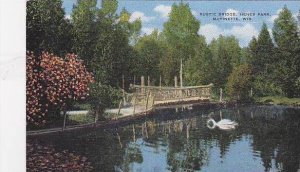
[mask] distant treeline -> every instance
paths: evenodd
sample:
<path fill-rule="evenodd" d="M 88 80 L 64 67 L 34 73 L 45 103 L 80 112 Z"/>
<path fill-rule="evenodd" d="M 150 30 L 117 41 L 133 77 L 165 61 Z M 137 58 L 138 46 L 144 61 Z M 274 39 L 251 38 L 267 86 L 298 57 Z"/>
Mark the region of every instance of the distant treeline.
<path fill-rule="evenodd" d="M 283 8 L 274 22 L 271 35 L 266 24 L 262 24 L 261 30 L 257 38 L 253 37 L 248 47 L 240 48 L 239 41 L 233 36 L 225 36 L 221 35 L 208 44 L 204 36 L 198 34 L 200 26 L 200 21 L 196 19 L 192 13 L 188 3 L 174 3 L 168 19 L 164 24 L 162 32 L 155 30 L 149 35 L 141 35 L 142 21 L 138 19 L 134 21 L 129 20 L 131 15 L 125 8 L 117 14 L 118 0 L 102 0 L 101 9 L 96 6 L 97 0 L 78 0 L 71 13 L 70 17 L 66 17 L 62 4 L 62 0 L 32 0 L 27 2 L 27 50 L 32 51 L 36 54 L 46 51 L 61 57 L 68 53 L 74 53 L 78 55 L 86 66 L 88 71 L 92 72 L 96 82 L 91 87 L 90 100 L 100 103 L 104 108 L 116 103 L 115 99 L 119 98 L 119 92 L 115 91 L 122 86 L 122 76 L 125 75 L 126 87 L 133 82 L 133 77 L 136 76 L 136 82 L 140 76 L 150 76 L 152 84 L 158 84 L 160 75 L 164 85 L 174 85 L 174 76 L 179 76 L 180 59 L 183 59 L 184 85 L 196 85 L 213 83 L 215 87 L 225 89 L 226 95 L 235 100 L 248 99 L 251 87 L 255 96 L 276 95 L 282 95 L 290 97 L 300 97 L 300 42 L 297 21 L 287 7 Z"/>

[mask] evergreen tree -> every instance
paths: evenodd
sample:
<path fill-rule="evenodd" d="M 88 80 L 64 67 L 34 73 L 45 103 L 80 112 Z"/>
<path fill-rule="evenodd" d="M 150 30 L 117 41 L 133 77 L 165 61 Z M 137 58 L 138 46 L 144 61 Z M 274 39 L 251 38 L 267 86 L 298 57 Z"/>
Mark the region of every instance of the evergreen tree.
<path fill-rule="evenodd" d="M 257 39 L 254 37 L 252 37 L 251 41 L 250 41 L 248 46 L 247 49 L 247 54 L 248 52 L 247 59 L 247 63 L 253 64 L 257 55 Z"/>
<path fill-rule="evenodd" d="M 276 66 L 275 76 L 276 76 L 278 82 L 287 96 L 290 97 L 296 96 L 298 93 L 297 81 L 299 77 L 299 66 L 297 63 L 297 47 L 299 40 L 297 33 L 297 24 L 295 20 L 292 15 L 291 11 L 285 6 L 274 21 L 273 33 L 275 42 L 277 46 L 277 50 L 276 55 L 278 58 L 278 62 Z"/>
<path fill-rule="evenodd" d="M 271 38 L 266 24 L 264 23 L 263 22 L 262 28 L 258 36 L 256 48 L 257 53 L 256 54 L 252 62 L 253 68 L 255 74 L 260 74 L 267 70 L 267 67 L 270 68 L 270 64 L 271 66 L 274 61 L 273 59 L 274 53 L 274 45 Z"/>
<path fill-rule="evenodd" d="M 257 40 L 254 37 L 253 39 L 249 44 L 250 49 L 252 53 L 250 61 L 250 64 L 252 64 L 254 83 L 254 91 L 255 95 L 259 96 L 274 95 L 278 95 L 281 91 L 280 87 L 274 82 L 274 71 L 276 68 L 276 63 L 274 51 L 275 49 L 266 24 L 264 22 L 263 24 Z"/>

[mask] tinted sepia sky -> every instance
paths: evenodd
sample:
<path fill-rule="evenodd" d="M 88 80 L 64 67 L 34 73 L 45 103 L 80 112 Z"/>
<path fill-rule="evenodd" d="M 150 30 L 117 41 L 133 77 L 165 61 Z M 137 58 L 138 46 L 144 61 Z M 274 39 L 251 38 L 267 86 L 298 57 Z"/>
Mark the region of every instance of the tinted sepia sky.
<path fill-rule="evenodd" d="M 225 2 L 221 1 L 200 1 L 195 0 L 191 1 L 182 1 L 189 4 L 193 14 L 201 23 L 198 33 L 205 36 L 208 43 L 209 42 L 221 34 L 224 35 L 235 35 L 239 40 L 241 46 L 246 46 L 253 36 L 257 36 L 264 21 L 267 24 L 270 31 L 272 30 L 274 20 L 285 4 L 292 12 L 295 17 L 295 19 L 300 9 L 300 1 L 234 1 L 229 1 Z M 143 21 L 142 34 L 149 34 L 156 28 L 162 31 L 164 22 L 168 21 L 168 14 L 170 11 L 173 3 L 178 3 L 181 1 L 153 1 L 127 0 L 119 0 L 118 13 L 125 7 L 132 15 L 131 20 L 139 18 Z M 250 22 L 241 20 L 237 21 L 218 21 L 211 19 L 214 17 L 202 16 L 199 13 L 226 13 L 224 12 L 240 14 L 241 13 L 255 13 L 255 15 Z M 77 0 L 64 0 L 63 5 L 66 11 L 66 17 L 69 17 L 73 7 Z M 258 13 L 269 13 L 269 16 L 257 16 Z M 101 0 L 98 0 L 98 7 L 101 7 Z"/>

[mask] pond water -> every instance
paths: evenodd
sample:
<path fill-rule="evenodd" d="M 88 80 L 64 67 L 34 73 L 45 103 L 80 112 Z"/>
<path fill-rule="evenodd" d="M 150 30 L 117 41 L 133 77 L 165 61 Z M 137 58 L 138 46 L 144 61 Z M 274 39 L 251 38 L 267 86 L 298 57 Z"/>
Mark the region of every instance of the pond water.
<path fill-rule="evenodd" d="M 205 109 L 195 106 L 193 107 L 178 107 L 156 110 L 154 114 L 143 119 L 112 127 L 93 129 L 87 129 L 55 134 L 31 137 L 28 138 L 27 142 L 36 142 L 42 145 L 51 145 L 57 150 L 67 150 L 75 154 L 87 157 L 94 171 L 127 171 L 140 172 L 191 171 L 249 171 L 253 172 L 264 171 L 300 171 L 300 108 L 289 108 L 281 106 L 242 106 L 225 109 Z M 212 118 L 216 121 L 223 119 L 230 119 L 236 121 L 239 125 L 234 129 L 229 131 L 225 130 L 221 130 L 217 127 L 213 129 L 207 128 L 207 119 Z"/>

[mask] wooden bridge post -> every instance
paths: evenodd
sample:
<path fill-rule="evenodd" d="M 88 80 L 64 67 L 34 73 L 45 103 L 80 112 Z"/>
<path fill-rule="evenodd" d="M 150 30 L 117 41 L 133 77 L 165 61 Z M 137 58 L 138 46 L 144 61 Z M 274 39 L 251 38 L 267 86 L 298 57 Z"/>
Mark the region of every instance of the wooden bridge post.
<path fill-rule="evenodd" d="M 161 89 L 162 83 L 162 79 L 160 74 L 160 80 L 159 85 Z"/>
<path fill-rule="evenodd" d="M 181 57 L 180 70 L 180 87 L 183 87 L 183 68 L 182 59 Z"/>
<path fill-rule="evenodd" d="M 133 108 L 133 116 L 135 114 L 136 100 L 136 94 L 134 94 Z"/>
<path fill-rule="evenodd" d="M 176 88 L 178 86 L 178 82 L 177 84 L 178 80 L 176 75 L 174 78 L 174 83 Z"/>
<path fill-rule="evenodd" d="M 144 86 L 145 88 L 145 83 L 144 76 L 141 76 L 141 85 L 142 89 L 141 87 L 142 90 L 141 91 L 143 95 L 145 93 L 145 89 Z"/>
<path fill-rule="evenodd" d="M 122 99 L 119 104 L 119 110 L 118 108 L 117 118 L 116 116 L 117 120 L 119 115 L 120 114 L 122 102 Z"/>
<path fill-rule="evenodd" d="M 150 76 L 148 76 L 148 84 L 146 85 L 150 86 Z"/>
<path fill-rule="evenodd" d="M 62 126 L 62 130 L 63 132 L 66 126 L 66 122 L 67 114 L 65 110 L 63 112 L 64 116 L 63 127 Z"/>
<path fill-rule="evenodd" d="M 154 106 L 155 100 L 155 94 L 153 94 L 152 97 L 152 104 L 151 108 L 155 107 Z"/>
<path fill-rule="evenodd" d="M 213 84 L 211 84 L 213 83 L 209 84 L 209 100 L 213 99 L 212 98 L 212 88 Z"/>
<path fill-rule="evenodd" d="M 147 92 L 146 105 L 146 112 L 148 108 L 149 97 L 150 95 L 150 91 Z"/>

